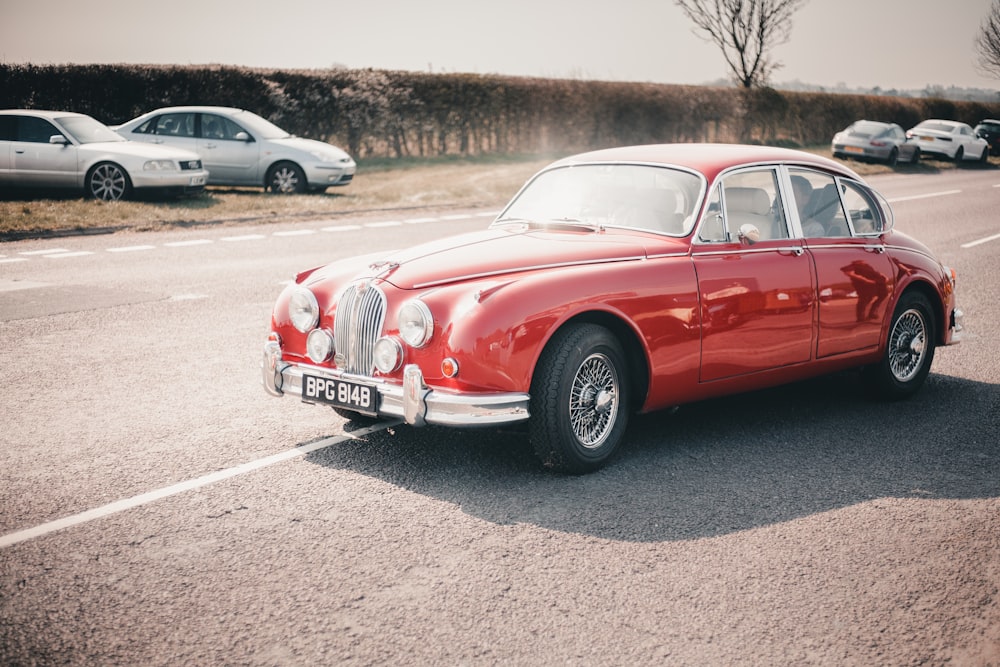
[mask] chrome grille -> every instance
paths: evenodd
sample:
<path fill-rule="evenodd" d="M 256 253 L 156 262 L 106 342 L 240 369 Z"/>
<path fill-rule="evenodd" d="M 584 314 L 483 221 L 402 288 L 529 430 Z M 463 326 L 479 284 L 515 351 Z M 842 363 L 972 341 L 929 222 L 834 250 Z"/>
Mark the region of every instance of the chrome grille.
<path fill-rule="evenodd" d="M 363 375 L 371 375 L 374 370 L 374 359 L 373 352 L 375 343 L 381 335 L 385 317 L 386 301 L 384 293 L 367 281 L 360 281 L 350 286 L 343 294 L 337 308 L 334 327 L 337 367 L 346 372 Z"/>

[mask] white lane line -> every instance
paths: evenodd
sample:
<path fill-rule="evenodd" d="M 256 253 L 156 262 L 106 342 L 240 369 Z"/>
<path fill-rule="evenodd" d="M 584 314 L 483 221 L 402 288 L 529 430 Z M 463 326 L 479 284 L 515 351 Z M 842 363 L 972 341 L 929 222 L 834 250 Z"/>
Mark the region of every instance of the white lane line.
<path fill-rule="evenodd" d="M 88 251 L 78 251 L 74 252 L 63 252 L 55 254 L 46 254 L 42 257 L 54 259 L 70 258 L 86 256 L 95 254 L 94 252 Z"/>
<path fill-rule="evenodd" d="M 1000 240 L 1000 234 L 996 234 L 991 236 L 983 238 L 963 244 L 960 247 L 964 249 L 973 247 L 993 241 Z"/>
<path fill-rule="evenodd" d="M 181 241 L 173 242 L 169 242 L 164 244 L 165 246 L 170 247 L 185 247 L 203 245 L 210 244 L 214 241 L 207 239 L 196 239 L 194 240 Z"/>
<path fill-rule="evenodd" d="M 389 227 L 402 226 L 402 223 L 398 221 L 383 221 L 379 222 L 373 222 L 367 223 L 363 226 L 370 228 L 384 228 Z"/>
<path fill-rule="evenodd" d="M 361 225 L 339 225 L 335 226 L 322 227 L 321 231 L 326 232 L 335 232 L 353 231 L 362 229 Z"/>
<path fill-rule="evenodd" d="M 435 222 L 439 220 L 439 218 L 431 217 L 426 217 L 422 218 L 410 218 L 403 221 L 407 224 L 422 224 L 431 222 Z"/>
<path fill-rule="evenodd" d="M 894 203 L 906 201 L 923 199 L 957 194 L 961 193 L 961 190 L 951 190 L 939 192 L 893 198 L 888 199 L 889 203 Z"/>
<path fill-rule="evenodd" d="M 442 216 L 441 215 L 440 220 L 449 221 L 469 219 L 473 217 L 468 214 L 456 214 L 452 215 L 448 215 Z"/>
<path fill-rule="evenodd" d="M 309 229 L 301 229 L 299 230 L 295 230 L 281 231 L 273 232 L 272 236 L 279 237 L 290 237 L 310 235 L 315 234 L 315 230 Z"/>
<path fill-rule="evenodd" d="M 399 421 L 382 422 L 353 432 L 296 447 L 274 455 L 215 472 L 207 475 L 135 496 L 37 526 L 0 536 L 0 549 L 21 542 L 147 504 L 174 495 L 200 488 L 205 486 L 295 458 L 350 440 L 398 425 Z"/>
<path fill-rule="evenodd" d="M 249 234 L 245 235 L 228 237 L 223 237 L 219 240 L 227 242 L 237 242 L 253 240 L 258 240 L 266 238 L 266 236 L 262 234 Z"/>
<path fill-rule="evenodd" d="M 0 264 L 12 263 L 29 261 L 29 259 L 25 257 L 18 258 L 10 258 L 0 259 Z"/>
<path fill-rule="evenodd" d="M 130 252 L 152 250 L 156 247 L 152 245 L 134 245 L 136 246 L 131 246 L 107 248 L 107 252 L 117 253 Z"/>
<path fill-rule="evenodd" d="M 52 248 L 54 249 L 41 250 L 27 251 L 23 251 L 19 253 L 20 255 L 29 256 L 43 255 L 69 252 L 68 250 L 61 248 Z"/>

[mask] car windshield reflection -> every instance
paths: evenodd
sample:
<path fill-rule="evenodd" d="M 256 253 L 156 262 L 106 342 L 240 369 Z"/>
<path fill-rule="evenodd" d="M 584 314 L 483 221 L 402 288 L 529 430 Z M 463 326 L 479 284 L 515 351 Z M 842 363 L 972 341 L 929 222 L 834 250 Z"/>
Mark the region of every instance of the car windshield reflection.
<path fill-rule="evenodd" d="M 565 224 L 570 221 L 575 225 L 595 229 L 606 227 L 630 228 L 675 236 L 687 235 L 693 226 L 701 192 L 701 178 L 693 174 L 674 169 L 644 165 L 606 164 L 567 166 L 543 172 L 527 185 L 494 224 L 504 224 L 514 221 L 542 224 Z"/>
<path fill-rule="evenodd" d="M 126 141 L 122 137 L 108 127 L 89 117 L 74 116 L 58 118 L 58 122 L 81 144 Z"/>

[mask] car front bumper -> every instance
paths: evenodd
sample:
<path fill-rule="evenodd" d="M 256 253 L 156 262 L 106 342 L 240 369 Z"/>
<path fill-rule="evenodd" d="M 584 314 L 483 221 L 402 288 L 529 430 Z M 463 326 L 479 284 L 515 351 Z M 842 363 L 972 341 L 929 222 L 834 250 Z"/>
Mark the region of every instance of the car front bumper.
<path fill-rule="evenodd" d="M 157 189 L 161 188 L 178 189 L 188 192 L 196 192 L 204 189 L 210 173 L 204 169 L 200 170 L 168 171 L 143 171 L 129 172 L 133 187 L 137 189 Z"/>
<path fill-rule="evenodd" d="M 269 394 L 280 397 L 286 394 L 302 396 L 302 379 L 305 372 L 312 376 L 361 382 L 374 387 L 379 396 L 378 416 L 400 418 L 410 425 L 421 426 L 428 424 L 465 427 L 490 426 L 520 422 L 528 419 L 529 394 L 516 392 L 474 393 L 460 393 L 427 387 L 418 366 L 412 363 L 404 368 L 403 384 L 399 385 L 364 377 L 355 376 L 331 369 L 309 365 L 293 364 L 282 360 L 280 345 L 274 341 L 268 341 L 264 347 L 262 365 L 262 384 Z"/>

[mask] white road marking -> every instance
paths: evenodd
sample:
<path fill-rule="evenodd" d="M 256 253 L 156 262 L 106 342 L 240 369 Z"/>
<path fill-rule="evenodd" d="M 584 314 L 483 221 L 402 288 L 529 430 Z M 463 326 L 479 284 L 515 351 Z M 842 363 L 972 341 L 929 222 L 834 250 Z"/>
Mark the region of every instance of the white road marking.
<path fill-rule="evenodd" d="M 254 240 L 258 240 L 266 238 L 266 236 L 261 234 L 250 234 L 246 235 L 237 236 L 229 237 L 222 237 L 220 240 L 228 242 L 236 242 Z"/>
<path fill-rule="evenodd" d="M 320 231 L 329 232 L 339 232 L 360 230 L 362 227 L 359 225 L 339 225 L 337 226 L 333 226 L 323 227 Z"/>
<path fill-rule="evenodd" d="M 888 199 L 889 203 L 894 203 L 906 201 L 937 197 L 958 194 L 962 192 L 961 190 L 948 190 L 950 191 L 945 191 L 933 193 L 929 193 Z"/>
<path fill-rule="evenodd" d="M 214 241 L 207 239 L 196 239 L 194 240 L 181 241 L 173 242 L 168 242 L 163 245 L 169 247 L 185 247 L 203 245 L 210 244 Z"/>
<path fill-rule="evenodd" d="M 302 456 L 350 440 L 398 425 L 400 421 L 381 422 L 381 423 L 352 432 L 296 447 L 277 454 L 166 487 L 128 498 L 60 519 L 48 522 L 41 525 L 0 536 L 0 549 L 37 537 L 151 503 L 164 498 L 200 488 L 221 481 Z"/>
<path fill-rule="evenodd" d="M 28 256 L 42 255 L 58 253 L 62 253 L 69 252 L 68 250 L 61 248 L 54 248 L 52 249 L 43 250 L 27 251 L 23 251 L 18 254 Z"/>
<path fill-rule="evenodd" d="M 0 259 L 0 264 L 12 263 L 29 261 L 29 258 L 25 257 L 18 258 L 10 258 Z"/>
<path fill-rule="evenodd" d="M 407 224 L 422 224 L 430 222 L 435 222 L 439 220 L 439 218 L 410 218 L 403 221 Z"/>
<path fill-rule="evenodd" d="M 156 246 L 150 245 L 138 245 L 134 246 L 131 246 L 108 248 L 106 250 L 113 253 L 130 252 L 150 250 L 155 249 Z"/>
<path fill-rule="evenodd" d="M 315 230 L 309 229 L 299 229 L 295 230 L 278 231 L 271 234 L 276 237 L 286 237 L 303 236 L 308 235 L 315 234 Z"/>
<path fill-rule="evenodd" d="M 86 256 L 95 254 L 94 252 L 88 251 L 78 251 L 74 252 L 62 252 L 54 254 L 46 254 L 42 257 L 56 259 L 79 257 Z"/>
<path fill-rule="evenodd" d="M 367 223 L 363 226 L 370 228 L 380 228 L 400 226 L 403 224 L 398 221 L 383 221 L 381 222 L 375 222 Z"/>
<path fill-rule="evenodd" d="M 964 249 L 973 247 L 993 241 L 1000 240 L 1000 234 L 996 234 L 991 236 L 983 238 L 970 242 L 961 245 L 960 247 Z"/>

